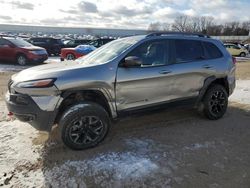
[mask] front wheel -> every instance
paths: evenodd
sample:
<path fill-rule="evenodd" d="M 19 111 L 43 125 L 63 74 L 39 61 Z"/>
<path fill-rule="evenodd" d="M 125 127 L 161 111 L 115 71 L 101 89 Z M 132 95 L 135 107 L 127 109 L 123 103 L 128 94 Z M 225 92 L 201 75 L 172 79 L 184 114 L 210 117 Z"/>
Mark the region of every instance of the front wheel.
<path fill-rule="evenodd" d="M 66 57 L 67 60 L 74 60 L 75 58 L 74 54 L 70 53 L 68 53 Z"/>
<path fill-rule="evenodd" d="M 16 60 L 18 64 L 23 66 L 27 64 L 27 60 L 26 56 L 22 55 L 18 55 L 16 59 Z"/>
<path fill-rule="evenodd" d="M 205 115 L 207 118 L 212 120 L 216 120 L 222 117 L 225 113 L 227 109 L 228 103 L 228 94 L 224 87 L 221 85 L 212 85 L 208 90 L 204 97 L 203 104 L 204 104 L 204 108 L 203 111 Z"/>
<path fill-rule="evenodd" d="M 61 129 L 61 136 L 63 141 L 65 145 L 72 149 L 76 150 L 80 150 L 90 148 L 95 146 L 103 140 L 107 134 L 110 126 L 110 123 L 108 115 L 104 108 L 97 104 L 90 102 L 86 102 L 78 104 L 72 106 L 65 111 L 61 118 L 59 122 L 59 126 Z"/>

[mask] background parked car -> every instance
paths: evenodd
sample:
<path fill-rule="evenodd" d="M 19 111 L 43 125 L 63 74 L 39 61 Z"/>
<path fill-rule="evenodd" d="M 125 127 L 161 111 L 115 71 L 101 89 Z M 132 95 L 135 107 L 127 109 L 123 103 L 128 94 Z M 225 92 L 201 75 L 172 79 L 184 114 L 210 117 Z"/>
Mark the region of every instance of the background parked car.
<path fill-rule="evenodd" d="M 92 45 L 97 48 L 98 48 L 107 43 L 115 39 L 111 39 L 107 38 L 103 39 L 99 38 L 101 39 L 96 39 L 91 41 L 87 44 Z"/>
<path fill-rule="evenodd" d="M 64 46 L 63 41 L 62 43 L 61 39 L 52 38 L 50 37 L 46 38 L 40 37 L 37 37 L 33 38 L 27 39 L 29 40 L 27 41 L 36 46 L 38 46 L 42 47 L 46 49 L 49 55 L 59 55 L 61 50 Z"/>
<path fill-rule="evenodd" d="M 71 40 L 65 42 L 67 43 L 64 43 L 65 47 L 68 48 L 74 48 L 78 46 L 79 45 L 81 45 L 89 43 L 91 40 L 89 39 L 73 39 Z"/>
<path fill-rule="evenodd" d="M 29 62 L 34 62 L 41 63 L 48 59 L 48 55 L 45 49 L 40 47 L 34 46 L 31 44 L 21 39 L 15 38 L 6 37 L 2 37 L 1 39 L 0 37 L 0 59 L 4 61 L 9 61 L 16 62 L 20 65 L 25 65 Z"/>
<path fill-rule="evenodd" d="M 244 49 L 246 48 L 241 48 L 238 46 L 234 44 L 227 43 L 225 44 L 224 45 L 231 55 L 235 56 L 239 56 L 244 57 L 249 54 L 248 50 Z"/>
<path fill-rule="evenodd" d="M 250 51 L 250 44 L 245 44 L 244 46 L 248 51 L 249 53 Z"/>
<path fill-rule="evenodd" d="M 61 61 L 64 61 L 65 59 L 69 60 L 73 60 L 88 54 L 89 53 L 96 49 L 94 46 L 88 45 L 80 45 L 75 48 L 62 48 L 61 51 Z"/>

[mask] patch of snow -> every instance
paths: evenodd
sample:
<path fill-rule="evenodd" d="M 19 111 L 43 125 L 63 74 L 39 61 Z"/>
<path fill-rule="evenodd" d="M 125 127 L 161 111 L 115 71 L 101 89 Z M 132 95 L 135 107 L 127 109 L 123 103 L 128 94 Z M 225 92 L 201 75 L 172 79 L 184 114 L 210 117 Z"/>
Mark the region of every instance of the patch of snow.
<path fill-rule="evenodd" d="M 215 143 L 213 142 L 206 142 L 202 144 L 200 143 L 196 143 L 189 146 L 185 146 L 184 148 L 185 150 L 189 150 L 193 151 L 202 149 L 215 148 Z"/>
<path fill-rule="evenodd" d="M 249 55 L 248 57 L 236 57 L 236 61 L 239 62 L 249 61 L 250 59 Z"/>
<path fill-rule="evenodd" d="M 149 159 L 135 154 L 130 152 L 122 152 L 120 153 L 113 152 L 109 153 L 103 154 L 88 160 L 78 161 L 67 161 L 63 164 L 61 166 L 57 166 L 49 170 L 46 170 L 44 175 L 45 175 L 47 181 L 53 187 L 70 187 L 80 181 L 82 183 L 84 178 L 87 181 L 89 178 L 94 179 L 94 183 L 99 185 L 102 187 L 108 187 L 116 185 L 122 182 L 133 181 L 138 181 L 142 178 L 149 175 L 153 172 L 159 168 L 158 166 Z M 104 180 L 110 179 L 111 180 L 108 182 Z M 75 174 L 71 178 L 70 174 Z M 54 181 L 58 179 L 60 181 Z"/>
<path fill-rule="evenodd" d="M 21 66 L 16 64 L 12 64 L 4 63 L 1 62 L 0 67 L 0 72 L 18 72 L 31 67 L 33 66 L 40 65 L 42 64 L 32 64 L 34 65 L 30 64 L 25 66 Z M 48 60 L 47 60 L 43 63 L 59 63 L 61 62 L 60 57 L 49 57 Z"/>
<path fill-rule="evenodd" d="M 31 67 L 32 66 L 23 66 L 15 65 L 5 64 L 7 65 L 3 64 L 0 64 L 0 72 L 18 72 Z"/>
<path fill-rule="evenodd" d="M 125 142 L 129 148 L 136 151 L 137 153 L 144 154 L 151 150 L 153 145 L 154 145 L 154 141 L 149 139 L 142 139 L 144 140 L 138 139 L 124 139 Z"/>
<path fill-rule="evenodd" d="M 235 102 L 246 104 L 250 104 L 250 80 L 237 80 L 236 83 L 236 87 L 233 93 L 229 98 L 230 101 Z"/>
<path fill-rule="evenodd" d="M 50 57 L 44 62 L 47 63 L 60 63 L 61 62 L 60 57 L 56 56 L 52 57 Z"/>

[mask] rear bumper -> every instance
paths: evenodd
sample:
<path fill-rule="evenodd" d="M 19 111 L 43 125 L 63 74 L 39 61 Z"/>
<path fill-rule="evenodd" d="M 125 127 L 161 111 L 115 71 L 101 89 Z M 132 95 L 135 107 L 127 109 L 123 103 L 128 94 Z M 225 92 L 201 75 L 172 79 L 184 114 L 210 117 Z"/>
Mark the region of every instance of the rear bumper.
<path fill-rule="evenodd" d="M 228 80 L 229 84 L 229 96 L 232 94 L 236 86 L 236 82 L 235 78 L 230 79 L 232 80 Z"/>
<path fill-rule="evenodd" d="M 30 96 L 22 94 L 11 94 L 8 92 L 5 97 L 6 104 L 9 111 L 13 113 L 15 117 L 19 119 L 20 121 L 27 122 L 31 125 L 38 130 L 43 131 L 50 131 L 54 123 L 54 122 L 56 115 L 56 111 L 45 111 L 40 109 L 39 107 Z"/>

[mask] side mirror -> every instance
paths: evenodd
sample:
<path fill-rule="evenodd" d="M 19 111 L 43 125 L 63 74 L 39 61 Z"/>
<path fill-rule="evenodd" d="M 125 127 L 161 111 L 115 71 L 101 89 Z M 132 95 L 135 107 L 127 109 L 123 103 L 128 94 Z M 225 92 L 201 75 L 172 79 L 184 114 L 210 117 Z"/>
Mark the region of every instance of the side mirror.
<path fill-rule="evenodd" d="M 122 64 L 123 67 L 140 67 L 142 64 L 142 62 L 140 58 L 136 56 L 128 56 L 128 58 L 127 56 Z"/>

